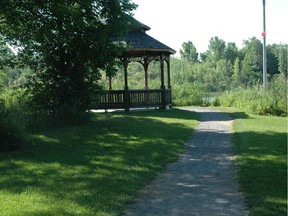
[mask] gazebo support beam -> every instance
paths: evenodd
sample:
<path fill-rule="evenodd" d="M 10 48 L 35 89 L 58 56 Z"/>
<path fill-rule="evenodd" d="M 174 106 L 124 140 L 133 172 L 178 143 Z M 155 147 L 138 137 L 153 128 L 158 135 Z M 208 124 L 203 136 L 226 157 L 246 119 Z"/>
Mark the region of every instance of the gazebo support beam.
<path fill-rule="evenodd" d="M 161 82 L 162 98 L 162 109 L 166 109 L 166 91 L 164 79 L 164 55 L 162 52 L 160 58 L 160 62 L 161 78 Z"/>
<path fill-rule="evenodd" d="M 171 89 L 171 85 L 170 70 L 170 59 L 169 57 L 166 61 L 167 65 L 167 70 L 168 84 L 168 89 Z"/>
<path fill-rule="evenodd" d="M 124 56 L 123 60 L 124 70 L 124 80 L 125 84 L 124 89 L 124 97 L 125 111 L 128 112 L 129 112 L 130 102 L 129 94 L 128 79 L 128 66 L 129 62 L 127 56 Z"/>
<path fill-rule="evenodd" d="M 145 79 L 145 89 L 146 89 L 150 88 L 148 86 L 148 69 L 149 63 L 147 57 L 145 57 L 144 59 L 144 63 L 143 67 L 144 65 Z"/>
<path fill-rule="evenodd" d="M 138 61 L 143 67 L 144 68 L 145 78 L 145 89 L 149 89 L 148 82 L 148 71 L 149 63 L 150 63 L 147 57 L 144 57 L 144 61 L 142 62 L 143 61 Z"/>

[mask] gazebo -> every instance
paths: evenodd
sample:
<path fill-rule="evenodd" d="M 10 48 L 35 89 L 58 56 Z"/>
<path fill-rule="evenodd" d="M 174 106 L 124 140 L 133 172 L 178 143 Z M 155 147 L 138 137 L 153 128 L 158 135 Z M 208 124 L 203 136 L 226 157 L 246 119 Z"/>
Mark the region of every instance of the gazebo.
<path fill-rule="evenodd" d="M 152 107 L 164 109 L 172 105 L 170 73 L 170 55 L 176 53 L 176 51 L 155 39 L 147 34 L 145 32 L 151 29 L 144 24 L 136 20 L 135 19 L 136 26 L 128 33 L 127 37 L 123 38 L 114 39 L 115 42 L 127 43 L 130 48 L 117 58 L 119 58 L 123 64 L 124 68 L 124 90 L 112 90 L 111 85 L 111 79 L 108 85 L 110 85 L 109 90 L 100 92 L 99 95 L 99 102 L 96 109 L 124 109 L 128 112 L 130 108 L 137 108 Z M 128 64 L 132 61 L 140 62 L 144 68 L 145 89 L 129 89 L 128 82 Z M 153 61 L 160 61 L 160 69 L 161 85 L 159 89 L 149 89 L 148 82 L 148 72 L 149 64 Z M 166 78 L 164 67 L 165 61 L 167 65 Z M 165 86 L 165 80 L 166 82 L 168 86 Z"/>

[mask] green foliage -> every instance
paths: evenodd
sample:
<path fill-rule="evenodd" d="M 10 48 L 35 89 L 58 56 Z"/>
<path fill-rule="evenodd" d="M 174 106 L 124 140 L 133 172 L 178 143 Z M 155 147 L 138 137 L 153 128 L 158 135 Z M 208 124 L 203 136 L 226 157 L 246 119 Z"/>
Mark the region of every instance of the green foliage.
<path fill-rule="evenodd" d="M 243 49 L 238 50 L 235 43 L 227 43 L 227 47 L 223 40 L 217 37 L 215 37 L 210 40 L 211 45 L 205 54 L 207 56 L 200 62 L 196 62 L 189 60 L 191 52 L 196 49 L 191 41 L 184 43 L 180 59 L 172 57 L 170 61 L 172 90 L 172 100 L 174 105 L 208 105 L 212 102 L 214 106 L 218 105 L 235 106 L 234 103 L 237 97 L 237 107 L 245 108 L 251 112 L 261 114 L 278 114 L 285 113 L 286 108 L 285 104 L 286 100 L 283 97 L 285 90 L 285 84 L 275 83 L 280 72 L 275 70 L 275 60 L 279 61 L 279 54 L 282 46 L 276 44 L 268 47 L 270 59 L 268 63 L 270 74 L 269 80 L 271 84 L 269 88 L 269 93 L 264 93 L 259 86 L 262 79 L 262 46 L 260 41 L 256 38 L 251 38 L 245 41 Z M 142 89 L 145 87 L 144 80 L 144 70 L 142 65 L 137 62 L 133 62 L 129 64 L 128 73 L 128 85 L 130 89 Z M 154 61 L 149 64 L 148 73 L 148 83 L 150 89 L 156 89 L 160 88 L 160 67 L 159 62 Z M 120 68 L 113 79 L 112 89 L 124 89 L 124 83 L 123 68 Z M 226 91 L 230 92 L 222 95 L 221 100 L 217 98 L 213 101 L 209 95 Z M 108 80 L 105 80 L 102 84 L 108 86 Z"/>
<path fill-rule="evenodd" d="M 20 148 L 24 141 L 24 136 L 27 124 L 27 102 L 22 89 L 12 90 L 14 89 L 6 89 L 0 92 L 0 138 L 1 136 L 0 145 L 0 151 L 16 150 Z"/>
<path fill-rule="evenodd" d="M 239 86 L 240 84 L 240 61 L 238 57 L 235 60 L 233 67 L 233 71 L 232 80 L 233 86 Z"/>
<path fill-rule="evenodd" d="M 182 45 L 182 49 L 180 49 L 180 52 L 181 58 L 186 60 L 192 63 L 196 63 L 198 60 L 198 54 L 196 48 L 191 41 L 187 41 L 189 42 L 184 42 Z"/>
<path fill-rule="evenodd" d="M 173 105 L 180 106 L 198 105 L 201 106 L 207 106 L 209 102 L 208 96 L 210 95 L 206 92 L 205 87 L 203 84 L 194 82 L 195 83 L 188 84 L 190 83 L 185 83 L 181 85 L 175 85 L 174 84 L 172 93 L 173 101 Z"/>
<path fill-rule="evenodd" d="M 278 49 L 277 58 L 278 56 L 278 68 L 279 72 L 285 76 L 286 77 L 287 77 L 288 69 L 288 46 L 287 44 L 285 45 L 281 45 Z"/>
<path fill-rule="evenodd" d="M 30 77 L 32 76 L 33 72 L 29 67 L 23 68 L 13 67 L 15 68 L 8 67 L 6 66 L 1 69 L 0 70 L 0 89 L 2 85 L 2 88 L 12 88 L 24 86 L 28 83 Z"/>
<path fill-rule="evenodd" d="M 209 41 L 208 49 L 207 54 L 208 60 L 214 63 L 214 64 L 225 57 L 225 54 L 226 44 L 224 40 L 219 38 L 220 37 L 214 36 L 216 37 L 212 37 Z"/>
<path fill-rule="evenodd" d="M 37 109 L 41 109 L 48 113 L 53 119 L 73 119 L 84 114 L 93 102 L 95 90 L 99 87 L 98 81 L 100 76 L 99 68 L 111 71 L 111 67 L 115 62 L 115 57 L 125 49 L 119 45 L 114 45 L 111 40 L 112 37 L 119 37 L 125 35 L 131 26 L 129 23 L 131 12 L 136 6 L 129 0 L 112 1 L 90 0 L 84 1 L 76 0 L 72 1 L 68 0 L 60 1 L 56 0 L 48 1 L 41 1 L 37 2 L 30 0 L 23 2 L 13 0 L 5 3 L 0 9 L 1 24 L 0 25 L 0 35 L 5 36 L 5 40 L 12 44 L 16 44 L 22 47 L 23 52 L 32 56 L 28 59 L 37 59 L 43 64 L 38 69 L 29 89 L 33 99 L 33 106 L 37 106 Z"/>
<path fill-rule="evenodd" d="M 12 51 L 7 45 L 4 41 L 0 33 L 0 70 L 4 68 L 5 67 L 14 67 L 16 63 L 16 57 L 14 53 Z"/>
<path fill-rule="evenodd" d="M 233 64 L 234 64 L 236 59 L 239 58 L 238 49 L 235 43 L 229 42 L 228 41 L 225 51 L 225 59 L 229 61 Z"/>
<path fill-rule="evenodd" d="M 222 93 L 219 97 L 219 101 L 221 106 L 232 107 L 236 107 L 246 111 L 250 113 L 262 115 L 287 115 L 287 101 L 286 97 L 287 93 L 287 80 L 283 76 L 279 75 L 272 80 L 267 90 L 263 90 L 263 88 L 259 86 L 246 88 L 240 87 L 240 88 Z"/>

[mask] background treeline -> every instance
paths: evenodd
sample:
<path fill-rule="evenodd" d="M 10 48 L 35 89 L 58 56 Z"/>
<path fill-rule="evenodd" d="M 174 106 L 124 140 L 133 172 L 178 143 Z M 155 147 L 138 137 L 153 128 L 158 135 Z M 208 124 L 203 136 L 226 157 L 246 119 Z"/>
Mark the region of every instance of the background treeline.
<path fill-rule="evenodd" d="M 262 87 L 262 46 L 261 41 L 254 37 L 244 41 L 243 46 L 240 50 L 235 43 L 227 43 L 216 36 L 210 39 L 207 51 L 203 53 L 198 53 L 196 48 L 191 41 L 183 42 L 179 58 L 174 57 L 170 59 L 173 106 L 195 105 L 206 106 L 211 105 L 234 106 L 251 113 L 266 115 L 287 115 L 287 44 L 275 44 L 267 46 L 267 57 L 268 85 L 266 91 Z M 30 53 L 21 52 L 14 52 L 3 40 L 0 45 L 0 134 L 7 134 L 7 143 L 16 143 L 23 132 L 51 126 L 55 122 L 48 122 L 52 119 L 46 118 L 46 114 L 35 108 L 27 91 L 27 84 L 35 79 L 35 75 L 42 67 L 42 61 Z M 129 67 L 129 89 L 144 89 L 144 73 L 143 66 L 137 62 L 130 62 Z M 149 89 L 160 88 L 160 61 L 152 61 L 149 66 Z M 112 84 L 113 89 L 123 89 L 124 85 L 123 69 L 120 65 L 114 74 Z M 108 88 L 107 72 L 102 70 L 102 79 L 95 81 L 99 87 Z M 14 148 L 11 144 L 8 148 Z"/>
<path fill-rule="evenodd" d="M 171 57 L 171 79 L 174 105 L 215 105 L 236 106 L 252 113 L 280 115 L 287 113 L 286 104 L 287 74 L 287 55 L 288 51 L 287 44 L 273 44 L 267 46 L 267 72 L 268 86 L 265 92 L 262 88 L 263 54 L 263 47 L 261 41 L 254 37 L 247 40 L 243 41 L 243 46 L 240 50 L 235 43 L 229 42 L 228 43 L 218 37 L 212 37 L 209 42 L 207 51 L 203 53 L 198 53 L 196 48 L 191 41 L 184 42 L 180 51 L 180 58 Z M 144 71 L 142 65 L 136 62 L 129 63 L 129 87 L 132 89 L 144 88 Z M 149 88 L 159 88 L 160 84 L 160 73 L 159 71 L 160 63 L 155 61 L 149 64 Z M 123 89 L 123 68 L 119 68 L 118 72 L 113 79 L 113 89 Z M 103 83 L 109 82 L 104 79 Z"/>
<path fill-rule="evenodd" d="M 273 106 L 286 111 L 287 68 L 288 52 L 287 44 L 275 44 L 267 46 L 267 61 L 268 91 L 262 91 L 262 71 L 263 67 L 262 60 L 262 52 L 263 48 L 260 40 L 254 37 L 247 40 L 243 41 L 243 46 L 240 50 L 235 43 L 227 42 L 217 37 L 214 37 L 210 39 L 207 51 L 203 53 L 198 53 L 196 48 L 191 41 L 184 42 L 180 51 L 180 58 L 172 57 L 170 61 L 171 69 L 171 79 L 174 105 L 211 105 L 209 104 L 232 106 L 236 104 L 237 94 L 242 95 L 246 92 L 255 92 L 254 98 L 259 101 L 264 98 L 262 94 L 266 94 L 265 98 L 273 99 Z M 16 94 L 14 90 L 20 91 L 21 87 L 25 86 L 39 68 L 41 63 L 35 57 L 31 59 L 31 55 L 20 52 L 16 55 L 3 41 L 0 45 L 0 89 L 3 100 L 4 96 L 3 91 L 9 94 Z M 129 89 L 144 89 L 144 73 L 143 66 L 137 62 L 130 62 L 129 67 Z M 160 88 L 160 63 L 157 61 L 152 61 L 149 66 L 149 89 Z M 112 85 L 113 89 L 123 89 L 124 85 L 123 69 L 120 65 L 112 80 Z M 108 88 L 108 80 L 106 76 L 106 72 L 102 71 L 102 78 L 99 82 L 101 87 Z M 248 104 L 251 100 L 242 99 Z M 6 101 L 12 99 L 6 96 Z M 262 114 L 266 113 L 255 111 Z"/>

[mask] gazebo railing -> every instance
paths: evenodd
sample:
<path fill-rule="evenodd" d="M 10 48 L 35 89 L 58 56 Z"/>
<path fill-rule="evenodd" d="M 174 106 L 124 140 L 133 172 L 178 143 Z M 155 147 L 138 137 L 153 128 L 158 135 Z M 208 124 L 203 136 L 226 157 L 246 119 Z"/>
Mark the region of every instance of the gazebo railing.
<path fill-rule="evenodd" d="M 165 92 L 165 96 L 163 97 L 163 90 L 150 89 L 148 90 L 128 90 L 127 104 L 126 105 L 125 96 L 125 90 L 119 90 L 99 91 L 97 94 L 98 102 L 96 106 L 97 109 L 119 109 L 132 108 L 155 107 L 163 107 L 164 103 L 163 98 L 166 98 L 165 99 L 165 106 L 171 105 L 171 90 L 166 88 Z"/>

